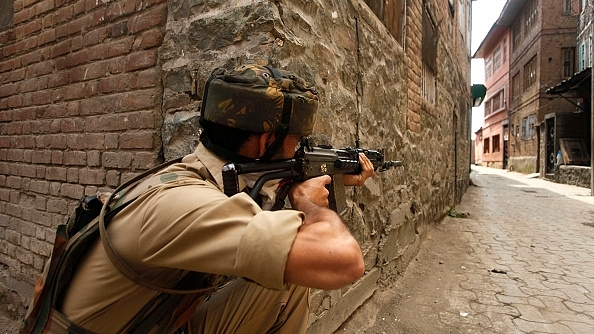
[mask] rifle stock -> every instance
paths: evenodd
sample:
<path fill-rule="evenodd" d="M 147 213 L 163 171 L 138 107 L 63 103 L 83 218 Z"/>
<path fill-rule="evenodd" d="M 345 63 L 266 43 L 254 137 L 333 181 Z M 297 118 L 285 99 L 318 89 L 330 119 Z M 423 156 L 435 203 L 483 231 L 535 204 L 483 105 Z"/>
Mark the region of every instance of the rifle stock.
<path fill-rule="evenodd" d="M 329 199 L 331 209 L 342 215 L 346 210 L 346 198 L 343 179 L 341 174 L 359 174 L 362 169 L 359 163 L 359 153 L 364 153 L 371 162 L 375 171 L 383 171 L 402 165 L 402 161 L 385 161 L 382 150 L 376 150 L 353 148 L 332 149 L 326 146 L 314 146 L 309 138 L 304 138 L 292 159 L 267 162 L 254 162 L 237 164 L 232 162 L 223 165 L 222 174 L 225 194 L 230 197 L 240 191 L 238 178 L 241 174 L 265 172 L 256 182 L 250 193 L 251 199 L 256 199 L 265 182 L 276 179 L 288 179 L 292 181 L 302 181 L 324 175 L 329 175 L 333 178 L 329 188 L 330 194 Z"/>

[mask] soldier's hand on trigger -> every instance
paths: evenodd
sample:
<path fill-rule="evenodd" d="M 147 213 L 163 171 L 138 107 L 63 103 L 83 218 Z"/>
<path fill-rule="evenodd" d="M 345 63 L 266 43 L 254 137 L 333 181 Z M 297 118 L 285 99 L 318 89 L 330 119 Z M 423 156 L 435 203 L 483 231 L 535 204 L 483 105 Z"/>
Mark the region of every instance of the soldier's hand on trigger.
<path fill-rule="evenodd" d="M 365 182 L 366 179 L 374 175 L 375 171 L 373 165 L 370 160 L 366 157 L 364 153 L 359 153 L 359 162 L 362 168 L 361 173 L 356 175 L 350 174 L 344 174 L 343 182 L 345 186 L 362 186 Z"/>
<path fill-rule="evenodd" d="M 308 206 L 313 204 L 319 207 L 328 207 L 329 203 L 329 191 L 325 186 L 331 183 L 331 177 L 328 175 L 324 175 L 301 182 L 296 182 L 291 185 L 289 192 L 289 199 L 294 209 L 306 212 Z"/>

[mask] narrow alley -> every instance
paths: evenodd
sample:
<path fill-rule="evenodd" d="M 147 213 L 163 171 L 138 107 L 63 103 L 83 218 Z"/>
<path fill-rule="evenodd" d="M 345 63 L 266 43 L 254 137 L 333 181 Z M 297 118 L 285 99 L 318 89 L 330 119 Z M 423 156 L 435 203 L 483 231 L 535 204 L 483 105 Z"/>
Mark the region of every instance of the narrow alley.
<path fill-rule="evenodd" d="M 471 179 L 475 186 L 470 186 L 452 217 L 447 217 L 437 226 L 428 229 L 419 253 L 406 270 L 401 279 L 387 289 L 378 292 L 335 333 L 408 333 L 594 333 L 594 201 L 589 189 L 549 182 L 536 177 L 497 169 L 473 166 Z"/>

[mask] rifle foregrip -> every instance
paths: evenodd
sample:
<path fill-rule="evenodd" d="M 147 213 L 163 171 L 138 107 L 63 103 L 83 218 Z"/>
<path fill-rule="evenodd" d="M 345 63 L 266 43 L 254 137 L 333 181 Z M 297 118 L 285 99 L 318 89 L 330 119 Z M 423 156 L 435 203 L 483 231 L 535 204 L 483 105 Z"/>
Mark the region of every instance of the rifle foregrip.
<path fill-rule="evenodd" d="M 228 163 L 223 166 L 222 171 L 222 176 L 224 189 L 224 193 L 228 196 L 232 196 L 238 193 L 239 191 L 238 172 L 236 167 L 234 163 Z"/>

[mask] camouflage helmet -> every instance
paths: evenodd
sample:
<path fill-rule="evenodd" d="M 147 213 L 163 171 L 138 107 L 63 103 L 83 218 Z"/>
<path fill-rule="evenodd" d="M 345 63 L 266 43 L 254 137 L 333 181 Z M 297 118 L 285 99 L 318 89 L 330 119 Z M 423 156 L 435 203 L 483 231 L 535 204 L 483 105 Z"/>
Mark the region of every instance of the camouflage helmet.
<path fill-rule="evenodd" d="M 306 83 L 303 79 L 291 72 L 258 65 L 242 65 L 230 71 L 217 67 L 212 73 L 205 86 L 201 110 L 201 119 L 229 127 L 261 133 L 266 132 L 277 133 L 284 123 L 289 122 L 288 134 L 306 136 L 312 133 L 318 102 L 317 90 Z"/>

